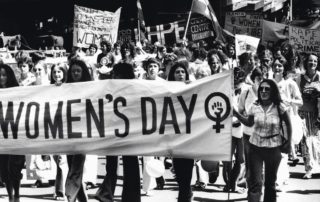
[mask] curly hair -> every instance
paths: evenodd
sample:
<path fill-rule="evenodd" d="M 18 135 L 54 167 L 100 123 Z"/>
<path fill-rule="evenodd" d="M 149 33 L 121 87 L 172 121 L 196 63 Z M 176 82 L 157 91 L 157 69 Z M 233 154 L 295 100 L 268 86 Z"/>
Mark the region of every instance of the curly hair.
<path fill-rule="evenodd" d="M 175 81 L 175 76 L 174 76 L 176 69 L 181 68 L 183 68 L 185 70 L 186 76 L 186 80 L 189 80 L 189 73 L 187 68 L 184 62 L 176 62 L 171 68 L 169 73 L 168 76 L 168 81 Z"/>

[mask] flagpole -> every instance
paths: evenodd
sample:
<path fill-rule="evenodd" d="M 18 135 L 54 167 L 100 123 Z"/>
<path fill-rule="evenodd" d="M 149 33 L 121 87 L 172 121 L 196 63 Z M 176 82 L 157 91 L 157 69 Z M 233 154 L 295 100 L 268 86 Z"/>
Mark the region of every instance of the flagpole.
<path fill-rule="evenodd" d="M 141 42 L 141 38 L 140 33 L 141 35 L 140 31 L 141 33 L 140 26 L 140 21 L 138 16 L 138 41 Z"/>
<path fill-rule="evenodd" d="M 194 0 L 192 0 L 191 8 L 189 13 L 187 22 L 185 32 L 183 38 L 183 40 L 186 40 L 186 36 L 189 24 L 192 11 Z"/>

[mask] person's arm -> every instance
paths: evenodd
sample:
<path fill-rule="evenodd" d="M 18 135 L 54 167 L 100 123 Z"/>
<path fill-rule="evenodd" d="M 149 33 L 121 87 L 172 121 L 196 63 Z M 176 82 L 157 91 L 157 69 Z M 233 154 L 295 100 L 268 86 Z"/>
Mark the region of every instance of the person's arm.
<path fill-rule="evenodd" d="M 291 99 L 287 100 L 291 106 L 294 105 L 299 107 L 303 105 L 303 101 L 302 98 L 301 93 L 297 84 L 293 81 L 290 84 L 290 89 L 292 97 Z"/>
<path fill-rule="evenodd" d="M 285 112 L 281 115 L 281 117 L 283 121 L 286 125 L 287 134 L 288 142 L 291 142 L 292 136 L 292 127 L 291 120 L 289 116 L 289 114 L 287 111 Z"/>
<path fill-rule="evenodd" d="M 292 128 L 291 121 L 289 115 L 289 114 L 287 111 L 285 112 L 281 115 L 280 115 L 283 121 L 286 125 L 287 135 L 287 140 L 282 146 L 283 150 L 284 148 L 286 152 L 284 153 L 290 153 L 291 151 L 292 132 Z"/>
<path fill-rule="evenodd" d="M 233 114 L 240 122 L 246 126 L 251 127 L 254 125 L 254 117 L 253 115 L 245 116 L 239 113 L 237 110 L 233 109 Z"/>

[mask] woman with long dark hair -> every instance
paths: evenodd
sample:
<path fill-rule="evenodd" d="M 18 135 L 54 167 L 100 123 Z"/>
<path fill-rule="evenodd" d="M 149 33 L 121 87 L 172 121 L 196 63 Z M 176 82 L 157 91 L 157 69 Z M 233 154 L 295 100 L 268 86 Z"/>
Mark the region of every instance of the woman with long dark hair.
<path fill-rule="evenodd" d="M 5 184 L 6 188 L 8 194 L 9 202 L 19 202 L 20 200 L 20 186 L 22 177 L 22 173 L 21 172 L 24 167 L 25 161 L 25 156 L 23 155 L 0 155 L 0 172 L 2 180 Z M 0 88 L 8 88 L 20 86 L 17 80 L 13 71 L 10 66 L 4 64 L 0 64 Z"/>
<path fill-rule="evenodd" d="M 234 114 L 244 125 L 251 126 L 254 128 L 252 136 L 250 138 L 249 157 L 249 170 L 250 176 L 248 182 L 248 202 L 256 202 L 260 201 L 262 186 L 262 181 L 263 165 L 265 166 L 264 179 L 265 179 L 264 184 L 265 188 L 264 193 L 264 202 L 276 202 L 276 191 L 275 184 L 277 177 L 277 172 L 282 157 L 280 149 L 281 145 L 288 153 L 291 148 L 291 133 L 292 135 L 291 122 L 286 107 L 282 101 L 279 90 L 276 83 L 272 80 L 266 79 L 260 83 L 258 90 L 258 101 L 252 105 L 248 113 L 248 116 L 243 116 L 234 109 Z M 287 141 L 283 146 L 282 134 L 282 120 L 286 126 Z"/>
<path fill-rule="evenodd" d="M 180 158 L 173 158 L 173 165 L 176 175 L 177 182 L 179 187 L 178 202 L 191 202 L 192 200 L 193 193 L 192 192 L 191 185 L 192 173 L 194 164 L 194 160 L 192 159 Z M 185 63 L 177 62 L 176 64 L 171 67 L 168 77 L 168 81 L 173 81 L 188 82 L 189 80 L 189 74 L 187 70 L 187 67 L 183 64 Z"/>
<path fill-rule="evenodd" d="M 86 155 L 82 154 L 77 154 L 75 155 L 67 155 L 68 167 L 69 165 L 69 170 L 66 181 L 66 195 L 69 202 L 75 202 L 77 198 L 78 202 L 87 202 L 88 198 L 85 192 L 85 187 L 83 181 L 83 171 Z M 68 77 L 67 83 L 71 83 L 91 81 L 91 76 L 85 62 L 76 59 L 70 62 L 70 66 L 67 73 L 67 79 Z"/>

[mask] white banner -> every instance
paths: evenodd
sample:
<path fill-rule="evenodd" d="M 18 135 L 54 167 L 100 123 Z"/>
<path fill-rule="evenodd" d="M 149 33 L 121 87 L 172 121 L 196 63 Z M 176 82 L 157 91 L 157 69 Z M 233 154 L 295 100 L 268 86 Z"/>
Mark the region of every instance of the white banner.
<path fill-rule="evenodd" d="M 236 55 L 238 56 L 245 52 L 250 52 L 248 51 L 255 53 L 257 50 L 258 45 L 260 40 L 259 38 L 251 37 L 253 36 L 241 35 L 235 35 L 235 41 Z"/>
<path fill-rule="evenodd" d="M 307 29 L 299 27 L 289 26 L 289 43 L 293 45 L 297 51 L 302 52 L 318 54 L 320 53 L 320 30 L 312 29 Z"/>
<path fill-rule="evenodd" d="M 118 155 L 148 155 L 184 157 L 207 160 L 230 160 L 232 108 L 230 102 L 232 94 L 232 75 L 230 71 L 222 73 L 187 84 L 180 82 L 130 80 L 108 80 L 68 84 L 43 86 L 18 87 L 7 89 L 0 89 L 0 153 L 17 154 L 35 154 L 76 153 Z"/>
<path fill-rule="evenodd" d="M 120 17 L 121 9 L 120 7 L 115 13 L 111 12 L 98 10 L 79 6 L 75 5 L 74 10 L 75 15 L 74 16 L 73 46 L 80 47 L 88 48 L 90 44 L 96 44 L 99 46 L 101 41 L 104 40 L 110 41 L 112 44 L 116 42 L 117 38 Z"/>

